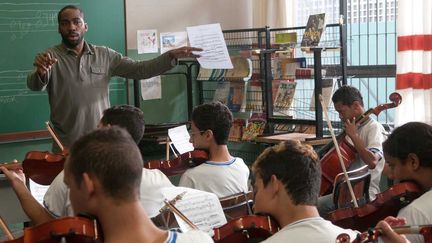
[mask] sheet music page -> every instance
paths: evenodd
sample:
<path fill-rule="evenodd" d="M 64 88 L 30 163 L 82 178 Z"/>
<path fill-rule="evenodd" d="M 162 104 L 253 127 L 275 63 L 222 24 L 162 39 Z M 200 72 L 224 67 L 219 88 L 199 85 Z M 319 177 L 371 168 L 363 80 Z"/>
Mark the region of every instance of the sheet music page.
<path fill-rule="evenodd" d="M 215 24 L 211 24 L 205 25 L 187 27 L 187 31 L 190 44 L 191 47 L 196 47 L 201 48 L 204 50 L 198 54 L 202 57 L 197 58 L 198 61 L 203 68 L 212 69 L 232 69 L 233 67 L 228 51 L 224 37 L 219 23 Z"/>
<path fill-rule="evenodd" d="M 189 142 L 190 137 L 185 124 L 181 126 L 169 129 L 168 130 L 168 135 L 172 142 L 174 146 L 178 151 L 181 154 L 194 150 L 193 144 Z"/>
<path fill-rule="evenodd" d="M 227 223 L 222 207 L 218 198 L 215 194 L 190 188 L 182 187 L 167 187 L 161 189 L 166 199 L 171 200 L 181 193 L 186 191 L 182 199 L 175 202 L 175 207 L 180 211 L 195 225 L 201 230 L 208 233 L 211 237 L 214 234 L 213 229 Z M 190 226 L 175 214 L 174 214 L 181 230 L 184 232 L 191 230 Z"/>
<path fill-rule="evenodd" d="M 33 197 L 42 205 L 43 203 L 44 196 L 47 191 L 49 187 L 49 185 L 45 186 L 46 185 L 41 185 L 29 179 L 29 183 L 30 191 Z"/>

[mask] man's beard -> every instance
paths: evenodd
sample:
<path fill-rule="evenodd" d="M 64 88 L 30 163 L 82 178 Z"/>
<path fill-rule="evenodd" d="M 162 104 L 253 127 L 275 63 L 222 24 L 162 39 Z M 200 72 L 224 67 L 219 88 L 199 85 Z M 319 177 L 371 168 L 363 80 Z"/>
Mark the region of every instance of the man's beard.
<path fill-rule="evenodd" d="M 67 35 L 61 35 L 62 37 L 62 43 L 67 47 L 72 49 L 73 48 L 74 48 L 80 44 L 83 40 L 83 36 L 80 36 L 77 40 L 71 41 L 69 40 Z"/>

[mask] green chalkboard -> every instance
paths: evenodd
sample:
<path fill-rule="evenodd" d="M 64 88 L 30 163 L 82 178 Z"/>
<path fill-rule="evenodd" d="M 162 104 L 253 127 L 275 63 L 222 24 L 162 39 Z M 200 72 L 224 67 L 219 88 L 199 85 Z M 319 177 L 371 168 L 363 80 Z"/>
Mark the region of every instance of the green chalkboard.
<path fill-rule="evenodd" d="M 124 1 L 118 0 L 78 0 L 74 1 L 56 0 L 46 0 L 42 1 L 30 0 L 0 0 L 0 134 L 44 129 L 44 121 L 49 120 L 49 109 L 47 91 L 37 92 L 30 91 L 26 85 L 26 76 L 33 69 L 32 65 L 35 55 L 49 47 L 60 43 L 61 38 L 58 32 L 57 13 L 63 7 L 69 4 L 79 5 L 83 10 L 89 29 L 85 36 L 86 41 L 94 44 L 108 46 L 124 54 L 125 50 L 125 28 Z M 110 84 L 110 97 L 112 104 L 123 103 L 127 102 L 125 79 L 115 77 Z"/>

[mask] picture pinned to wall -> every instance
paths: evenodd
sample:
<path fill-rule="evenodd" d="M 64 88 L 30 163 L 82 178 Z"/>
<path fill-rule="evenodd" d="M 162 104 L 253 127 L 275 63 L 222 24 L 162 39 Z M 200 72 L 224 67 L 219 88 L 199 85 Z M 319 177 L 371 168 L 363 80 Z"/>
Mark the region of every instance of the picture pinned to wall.
<path fill-rule="evenodd" d="M 187 32 L 163 32 L 165 33 L 160 33 L 160 40 L 161 54 L 173 49 L 185 46 L 187 46 Z"/>
<path fill-rule="evenodd" d="M 141 95 L 143 100 L 161 99 L 161 78 L 160 76 L 156 76 L 148 79 L 141 80 Z"/>
<path fill-rule="evenodd" d="M 152 29 L 150 30 L 137 30 L 137 40 L 138 54 L 151 53 L 158 53 L 157 29 Z"/>

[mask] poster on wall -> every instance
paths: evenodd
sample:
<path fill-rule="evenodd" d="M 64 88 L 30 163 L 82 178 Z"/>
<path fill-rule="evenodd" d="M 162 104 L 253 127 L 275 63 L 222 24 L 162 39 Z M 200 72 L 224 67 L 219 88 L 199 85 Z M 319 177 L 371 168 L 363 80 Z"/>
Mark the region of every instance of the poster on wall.
<path fill-rule="evenodd" d="M 158 53 L 157 29 L 152 29 L 150 30 L 137 30 L 137 44 L 138 54 L 151 53 Z"/>
<path fill-rule="evenodd" d="M 148 79 L 141 80 L 141 95 L 143 100 L 161 99 L 161 78 L 160 76 L 156 76 Z"/>
<path fill-rule="evenodd" d="M 185 46 L 187 46 L 187 33 L 185 32 L 162 32 L 164 33 L 160 33 L 160 40 L 161 54 L 173 49 Z"/>

